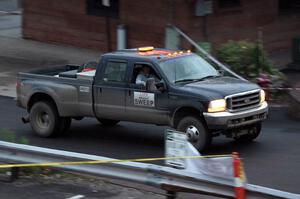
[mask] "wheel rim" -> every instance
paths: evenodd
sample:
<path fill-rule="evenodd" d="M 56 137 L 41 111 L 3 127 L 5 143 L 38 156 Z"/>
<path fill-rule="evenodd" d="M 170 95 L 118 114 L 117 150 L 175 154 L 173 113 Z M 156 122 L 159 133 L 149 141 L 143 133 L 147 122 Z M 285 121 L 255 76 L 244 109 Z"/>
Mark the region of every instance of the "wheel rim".
<path fill-rule="evenodd" d="M 37 125 L 38 123 L 39 127 L 44 128 L 48 128 L 50 124 L 50 117 L 48 113 L 44 112 L 40 112 L 38 115 L 37 120 Z"/>
<path fill-rule="evenodd" d="M 194 142 L 194 143 L 198 141 L 199 139 L 200 132 L 199 131 L 195 126 L 191 125 L 192 126 L 188 126 L 186 130 L 187 137 L 190 142 Z"/>

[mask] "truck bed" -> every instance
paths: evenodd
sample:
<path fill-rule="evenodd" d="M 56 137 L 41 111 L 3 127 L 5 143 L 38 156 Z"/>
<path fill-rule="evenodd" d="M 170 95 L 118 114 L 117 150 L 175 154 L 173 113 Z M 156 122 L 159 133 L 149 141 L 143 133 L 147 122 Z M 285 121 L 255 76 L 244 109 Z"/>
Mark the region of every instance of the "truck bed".
<path fill-rule="evenodd" d="M 60 75 L 63 73 L 73 72 L 75 75 L 80 67 L 75 65 L 66 65 L 62 66 L 57 66 L 49 68 L 45 68 L 37 69 L 27 72 L 18 74 L 17 79 L 19 87 L 17 89 L 17 93 L 19 104 L 22 108 L 27 108 L 29 100 L 32 96 L 32 94 L 38 92 L 42 93 L 47 94 L 52 97 L 55 101 L 61 116 L 93 116 L 92 100 L 93 79 L 77 78 L 77 76 L 72 77 L 62 76 Z"/>
<path fill-rule="evenodd" d="M 69 71 L 77 70 L 81 67 L 78 65 L 65 65 L 61 66 L 50 67 L 35 69 L 28 72 L 26 73 L 30 74 L 43 75 L 48 76 L 52 76 L 59 75 L 61 73 Z"/>

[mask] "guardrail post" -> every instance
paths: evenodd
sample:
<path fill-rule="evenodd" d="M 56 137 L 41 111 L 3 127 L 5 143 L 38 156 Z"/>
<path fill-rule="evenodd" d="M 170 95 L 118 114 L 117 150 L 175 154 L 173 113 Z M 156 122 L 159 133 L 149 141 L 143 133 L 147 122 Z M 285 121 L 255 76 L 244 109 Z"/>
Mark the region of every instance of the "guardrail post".
<path fill-rule="evenodd" d="M 18 167 L 14 167 L 12 168 L 11 169 L 10 177 L 9 181 L 12 182 L 18 179 L 19 177 L 19 168 Z"/>
<path fill-rule="evenodd" d="M 167 191 L 167 197 L 165 198 L 170 199 L 176 199 L 176 192 L 172 191 Z"/>

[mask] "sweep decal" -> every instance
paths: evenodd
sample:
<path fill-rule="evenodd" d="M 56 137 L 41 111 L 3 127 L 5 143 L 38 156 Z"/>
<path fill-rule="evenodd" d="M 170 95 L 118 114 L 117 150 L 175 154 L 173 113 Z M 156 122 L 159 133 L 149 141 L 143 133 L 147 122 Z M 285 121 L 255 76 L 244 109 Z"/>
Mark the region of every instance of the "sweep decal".
<path fill-rule="evenodd" d="M 137 106 L 151 107 L 155 107 L 155 97 L 154 93 L 138 92 L 134 92 L 134 105 Z"/>

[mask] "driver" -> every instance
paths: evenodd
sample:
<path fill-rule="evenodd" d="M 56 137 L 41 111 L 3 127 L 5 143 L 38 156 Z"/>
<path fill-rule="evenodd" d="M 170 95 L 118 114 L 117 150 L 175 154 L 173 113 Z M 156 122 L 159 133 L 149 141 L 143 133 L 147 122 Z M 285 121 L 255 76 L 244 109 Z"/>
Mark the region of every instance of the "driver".
<path fill-rule="evenodd" d="M 156 78 L 155 75 L 152 74 L 151 71 L 150 67 L 146 65 L 143 65 L 141 70 L 136 79 L 136 83 L 135 81 L 136 84 L 146 86 L 146 83 L 147 79 L 152 78 L 156 79 L 154 78 Z"/>

